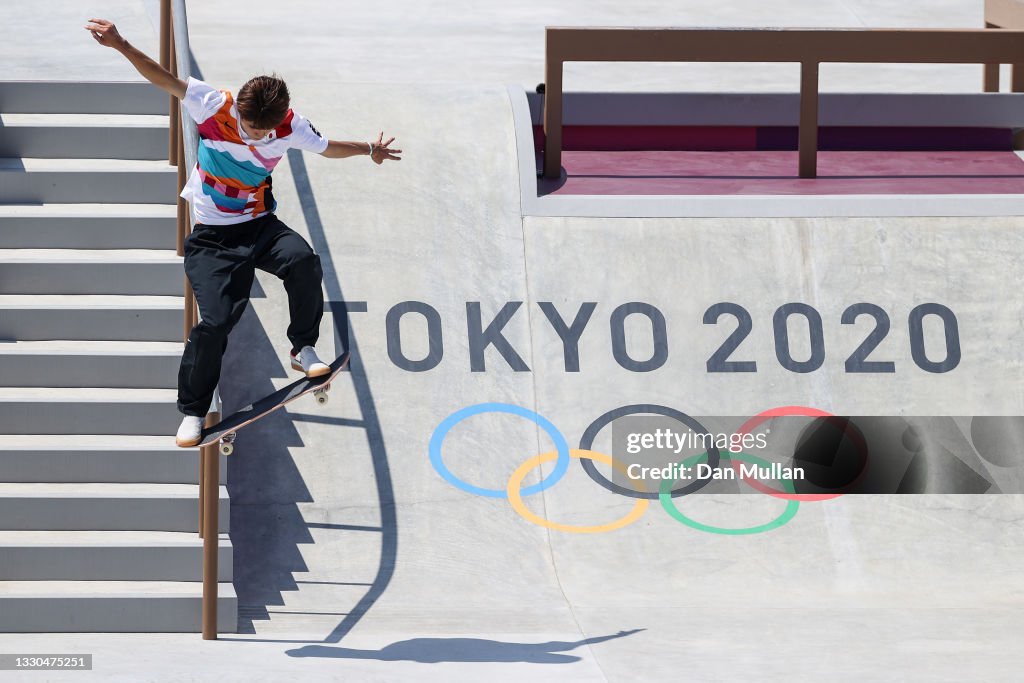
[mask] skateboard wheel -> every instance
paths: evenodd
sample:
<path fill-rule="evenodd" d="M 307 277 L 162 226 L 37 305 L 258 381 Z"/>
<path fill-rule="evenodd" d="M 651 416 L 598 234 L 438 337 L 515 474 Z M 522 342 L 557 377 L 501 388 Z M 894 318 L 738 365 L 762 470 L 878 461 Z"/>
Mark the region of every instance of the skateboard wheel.
<path fill-rule="evenodd" d="M 318 393 L 316 396 L 317 403 L 321 405 L 327 404 L 328 400 L 328 395 L 325 393 Z"/>
<path fill-rule="evenodd" d="M 220 445 L 220 454 L 226 456 L 230 456 L 233 452 L 233 444 L 229 442 L 222 442 Z"/>

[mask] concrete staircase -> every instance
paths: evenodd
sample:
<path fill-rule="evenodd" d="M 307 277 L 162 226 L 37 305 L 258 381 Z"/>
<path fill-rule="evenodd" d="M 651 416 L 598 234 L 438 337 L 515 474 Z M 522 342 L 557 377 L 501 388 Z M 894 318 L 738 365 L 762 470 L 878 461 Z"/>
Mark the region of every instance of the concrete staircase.
<path fill-rule="evenodd" d="M 176 448 L 172 437 L 180 418 L 175 407 L 177 365 L 182 351 L 183 270 L 175 250 L 175 168 L 167 164 L 167 96 L 144 83 L 0 82 L 0 632 L 200 632 L 202 542 L 198 535 L 198 451 Z M 218 630 L 236 631 L 237 600 L 232 585 L 232 547 L 228 536 L 229 500 L 221 485 Z"/>

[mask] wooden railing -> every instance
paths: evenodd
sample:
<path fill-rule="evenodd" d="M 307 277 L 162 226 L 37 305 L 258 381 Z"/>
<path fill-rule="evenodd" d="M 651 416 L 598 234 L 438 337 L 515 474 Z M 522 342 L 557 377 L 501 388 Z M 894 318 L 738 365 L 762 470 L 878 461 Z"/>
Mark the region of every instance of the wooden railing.
<path fill-rule="evenodd" d="M 801 64 L 798 149 L 800 177 L 815 178 L 817 169 L 819 63 L 909 63 L 1024 64 L 1024 31 L 997 29 L 698 29 L 680 28 L 593 28 L 547 27 L 543 124 L 545 134 L 543 168 L 543 178 L 558 179 L 561 173 L 563 84 L 563 65 L 567 62 L 768 62 Z"/>
<path fill-rule="evenodd" d="M 198 531 L 203 543 L 202 637 L 206 640 L 217 639 L 218 547 L 219 543 L 218 514 L 220 478 L 218 449 L 215 445 L 200 448 Z M 191 58 L 185 0 L 161 0 L 160 43 L 160 64 L 178 77 L 187 80 L 191 75 Z M 177 186 L 179 193 L 184 185 L 189 171 L 195 166 L 198 147 L 198 132 L 194 122 L 174 96 L 170 96 L 169 109 L 170 118 L 168 155 L 170 164 L 177 166 Z M 191 230 L 190 211 L 186 201 L 179 196 L 177 200 L 177 254 L 182 257 L 184 241 Z M 198 313 L 191 285 L 185 276 L 184 281 L 184 341 L 198 320 Z M 215 392 L 214 403 L 205 420 L 208 427 L 220 420 L 219 392 Z"/>
<path fill-rule="evenodd" d="M 985 24 L 987 28 L 1024 29 L 1024 3 L 1019 0 L 985 0 Z M 983 87 L 986 92 L 998 92 L 1000 88 L 1000 63 L 995 63 L 985 64 L 984 71 Z M 1024 63 L 1012 63 L 1010 82 L 1010 91 L 1015 92 L 1024 92 Z"/>

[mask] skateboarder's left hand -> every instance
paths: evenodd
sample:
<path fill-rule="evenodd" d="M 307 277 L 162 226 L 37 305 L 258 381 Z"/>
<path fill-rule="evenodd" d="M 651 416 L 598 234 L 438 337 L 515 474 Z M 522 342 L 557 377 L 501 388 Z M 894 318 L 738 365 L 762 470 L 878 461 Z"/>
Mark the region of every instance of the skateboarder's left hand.
<path fill-rule="evenodd" d="M 391 136 L 385 143 L 383 140 L 383 130 L 376 141 L 373 146 L 373 150 L 371 156 L 372 160 L 379 165 L 386 159 L 395 160 L 402 160 L 398 155 L 402 153 L 402 149 L 392 149 L 388 146 L 396 139 Z"/>

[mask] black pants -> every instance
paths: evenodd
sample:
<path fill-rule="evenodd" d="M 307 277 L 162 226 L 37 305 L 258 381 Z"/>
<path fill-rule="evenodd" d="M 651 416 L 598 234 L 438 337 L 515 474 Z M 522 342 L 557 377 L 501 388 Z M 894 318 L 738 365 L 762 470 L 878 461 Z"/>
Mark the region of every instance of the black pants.
<path fill-rule="evenodd" d="M 178 380 L 178 410 L 186 415 L 203 416 L 208 412 L 220 375 L 222 359 L 230 332 L 240 319 L 247 305 L 256 268 L 274 274 L 283 281 L 289 302 L 290 324 L 286 332 L 294 354 L 307 345 L 315 345 L 323 312 L 322 270 L 319 258 L 303 238 L 272 214 L 238 224 L 212 226 L 197 223 L 184 244 L 184 268 L 195 294 L 201 320 L 190 332 L 180 364 Z"/>

